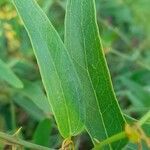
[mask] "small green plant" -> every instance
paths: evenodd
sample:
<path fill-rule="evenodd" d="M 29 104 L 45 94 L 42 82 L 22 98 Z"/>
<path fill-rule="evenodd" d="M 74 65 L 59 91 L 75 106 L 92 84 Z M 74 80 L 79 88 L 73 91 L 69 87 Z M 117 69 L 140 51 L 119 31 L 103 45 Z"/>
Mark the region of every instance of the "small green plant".
<path fill-rule="evenodd" d="M 3 74 L 8 73 L 11 79 L 5 78 L 5 75 L 2 76 L 8 83 L 18 88 L 27 87 L 21 92 L 30 98 L 29 95 L 33 95 L 31 98 L 36 105 L 46 114 L 51 110 L 54 116 L 60 133 L 64 140 L 61 149 L 64 150 L 74 150 L 75 146 L 73 142 L 72 137 L 76 136 L 82 133 L 83 129 L 87 131 L 94 145 L 95 150 L 103 149 L 118 150 L 122 149 L 130 142 L 138 144 L 140 148 L 143 139 L 149 147 L 150 143 L 142 128 L 142 125 L 148 120 L 150 115 L 149 112 L 140 120 L 136 121 L 124 115 L 120 108 L 113 88 L 111 79 L 104 53 L 96 19 L 96 15 L 95 0 L 67 0 L 67 3 L 65 19 L 65 31 L 64 42 L 61 38 L 49 19 L 36 2 L 35 0 L 13 0 L 13 3 L 28 33 L 40 71 L 42 80 L 48 99 L 48 100 L 43 96 L 45 100 L 44 102 L 36 102 L 37 95 L 30 92 L 30 88 L 33 88 L 40 93 L 40 89 L 36 86 L 26 81 L 22 83 L 11 70 L 6 67 L 4 63 L 0 60 L 0 66 L 2 69 Z M 11 136 L 0 132 L 0 138 L 10 144 L 14 150 L 23 148 L 23 147 L 40 150 L 50 150 L 50 148 L 30 143 L 19 139 L 13 135 Z M 46 119 L 39 128 L 35 136 L 38 137 L 40 130 L 48 129 L 50 125 Z M 43 140 L 37 137 L 38 141 L 42 141 Z"/>

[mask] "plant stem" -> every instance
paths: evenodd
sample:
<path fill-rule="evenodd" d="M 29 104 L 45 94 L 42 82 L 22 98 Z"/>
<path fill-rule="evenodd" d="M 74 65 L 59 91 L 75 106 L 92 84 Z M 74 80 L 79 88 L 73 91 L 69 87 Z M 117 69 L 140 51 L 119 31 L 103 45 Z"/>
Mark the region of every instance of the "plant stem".
<path fill-rule="evenodd" d="M 129 48 L 131 49 L 131 43 L 130 42 L 123 32 L 122 33 L 120 29 L 119 31 L 119 29 L 114 27 L 106 21 L 103 19 L 100 18 L 102 17 L 98 17 L 98 22 L 99 22 L 105 26 L 107 29 L 108 27 L 108 30 L 112 31 L 114 33 L 122 39 L 122 40 L 128 47 Z"/>
<path fill-rule="evenodd" d="M 94 150 L 98 150 L 103 148 L 102 147 L 106 145 L 117 141 L 123 139 L 127 137 L 126 134 L 126 132 L 124 131 L 122 132 L 121 132 L 117 134 L 112 136 L 101 142 L 97 145 L 95 146 Z M 150 111 L 149 111 L 136 123 L 140 126 L 142 126 L 150 117 Z"/>
<path fill-rule="evenodd" d="M 126 138 L 126 134 L 125 131 L 123 132 L 121 132 L 113 136 L 108 138 L 105 140 L 101 142 L 96 146 L 95 146 L 94 150 L 98 150 L 103 148 L 102 147 L 106 145 L 117 141 L 122 139 Z"/>
<path fill-rule="evenodd" d="M 12 131 L 14 132 L 16 129 L 16 120 L 15 111 L 15 107 L 13 101 L 11 99 L 10 103 L 10 107 L 11 115 L 12 122 L 11 120 L 12 124 Z"/>
<path fill-rule="evenodd" d="M 119 52 L 119 51 L 112 48 L 111 48 L 110 52 L 124 59 L 124 60 L 133 62 L 133 61 L 138 65 L 141 67 L 146 68 L 144 69 L 150 70 L 150 69 L 149 65 L 143 62 L 138 60 L 135 58 L 132 57 L 134 56 L 129 56 L 123 53 Z"/>
<path fill-rule="evenodd" d="M 25 141 L 17 138 L 17 139 L 11 135 L 6 134 L 2 132 L 0 132 L 0 139 L 4 141 L 5 142 L 9 143 L 11 146 L 11 144 L 14 145 L 22 146 L 28 148 L 36 150 L 54 150 L 43 146 L 42 146 L 28 142 Z"/>
<path fill-rule="evenodd" d="M 149 111 L 138 121 L 138 125 L 141 126 L 150 118 L 150 111 Z"/>

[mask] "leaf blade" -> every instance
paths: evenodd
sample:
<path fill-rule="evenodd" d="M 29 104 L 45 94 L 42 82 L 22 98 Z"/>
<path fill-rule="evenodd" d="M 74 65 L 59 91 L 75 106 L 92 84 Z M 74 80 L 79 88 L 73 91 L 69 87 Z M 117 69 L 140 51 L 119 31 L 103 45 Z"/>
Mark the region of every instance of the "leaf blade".
<path fill-rule="evenodd" d="M 42 119 L 47 117 L 47 116 L 42 110 L 33 103 L 34 102 L 29 99 L 24 97 L 21 96 L 23 95 L 16 95 L 13 97 L 13 101 L 25 111 L 33 118 L 38 121 L 44 120 Z"/>
<path fill-rule="evenodd" d="M 38 107 L 44 112 L 46 113 L 44 114 L 50 115 L 51 113 L 50 105 L 44 92 L 38 83 L 34 82 L 30 82 L 30 81 L 25 80 L 23 81 L 24 85 L 24 88 L 18 91 L 20 92 L 17 94 L 20 94 L 28 98 L 29 99 Z"/>
<path fill-rule="evenodd" d="M 31 40 L 35 55 L 37 59 L 41 74 L 42 78 L 51 106 L 53 112 L 60 131 L 62 136 L 66 138 L 70 136 L 75 135 L 82 130 L 82 124 L 80 120 L 80 116 L 81 92 L 81 86 L 79 82 L 77 74 L 75 70 L 72 62 L 58 34 L 47 17 L 40 8 L 34 0 L 13 0 L 14 4 L 18 11 L 25 25 L 27 31 Z"/>
<path fill-rule="evenodd" d="M 34 133 L 33 138 L 33 142 L 39 145 L 45 146 L 49 147 L 50 138 L 50 134 L 52 130 L 52 121 L 49 119 L 45 119 L 41 121 L 38 125 Z"/>
<path fill-rule="evenodd" d="M 23 84 L 21 80 L 17 77 L 9 67 L 0 59 L 0 77 L 1 79 L 6 81 L 7 82 L 12 86 L 16 88 L 23 88 Z"/>
<path fill-rule="evenodd" d="M 94 104 L 98 108 L 97 113 L 101 113 L 98 118 L 94 117 L 88 117 L 90 113 L 94 112 L 92 116 L 96 114 L 87 104 L 86 106 L 88 111 L 86 120 L 90 120 L 95 128 L 97 129 L 97 134 L 93 131 L 91 126 L 87 123 L 90 121 L 86 121 L 86 127 L 89 133 L 93 139 L 95 138 L 99 140 L 105 139 L 107 137 L 117 133 L 123 130 L 125 122 L 116 99 L 116 97 L 112 85 L 107 65 L 104 54 L 102 48 L 99 35 L 98 27 L 96 21 L 95 3 L 94 0 L 89 1 L 83 0 L 78 0 L 74 1 L 72 0 L 68 0 L 66 15 L 65 28 L 65 44 L 71 55 L 77 68 L 81 67 L 77 70 L 81 71 L 81 68 L 87 70 L 87 77 L 88 75 L 91 82 L 91 86 L 95 95 L 95 99 L 96 100 L 92 99 Z M 119 142 L 113 145 L 118 148 L 123 144 L 118 144 Z M 102 126 L 97 126 L 99 125 L 98 121 L 101 121 Z M 105 134 L 104 134 L 99 130 L 104 130 Z M 113 116 L 115 118 L 112 118 L 112 114 Z"/>

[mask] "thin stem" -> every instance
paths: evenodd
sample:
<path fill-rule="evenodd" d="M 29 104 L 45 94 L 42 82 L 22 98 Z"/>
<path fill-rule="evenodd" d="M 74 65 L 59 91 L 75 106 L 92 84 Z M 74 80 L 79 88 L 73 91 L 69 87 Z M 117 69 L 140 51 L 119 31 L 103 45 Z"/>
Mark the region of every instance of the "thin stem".
<path fill-rule="evenodd" d="M 141 126 L 150 118 L 150 111 L 149 111 L 138 121 L 138 125 Z"/>
<path fill-rule="evenodd" d="M 11 120 L 12 124 L 12 130 L 15 131 L 16 129 L 16 121 L 15 108 L 13 101 L 11 99 L 10 103 L 10 107 L 11 115 L 12 122 Z"/>
<path fill-rule="evenodd" d="M 133 60 L 132 56 L 129 56 L 121 52 L 119 52 L 119 51 L 112 48 L 111 47 L 110 52 L 128 61 L 133 61 Z"/>
<path fill-rule="evenodd" d="M 98 150 L 102 148 L 104 146 L 112 143 L 122 139 L 127 138 L 127 135 L 125 131 L 121 132 L 117 134 L 112 136 L 101 142 L 97 145 L 95 146 L 94 150 Z M 147 115 L 145 115 L 136 123 L 140 126 L 142 126 L 150 117 L 150 112 L 149 110 L 146 114 Z"/>
<path fill-rule="evenodd" d="M 127 114 L 134 112 L 144 112 L 144 113 L 148 111 L 149 109 L 149 107 L 135 107 L 137 108 L 133 107 L 130 107 L 126 110 L 123 111 Z"/>
<path fill-rule="evenodd" d="M 102 148 L 102 147 L 106 145 L 117 141 L 122 139 L 126 138 L 126 134 L 125 131 L 123 132 L 121 132 L 113 136 L 108 138 L 105 140 L 101 142 L 96 146 L 95 146 L 94 150 L 98 150 Z"/>
<path fill-rule="evenodd" d="M 106 21 L 103 19 L 100 18 L 102 17 L 98 17 L 98 21 L 111 31 L 113 32 L 121 38 L 121 39 L 128 47 L 129 48 L 131 49 L 131 43 L 130 42 L 123 32 L 120 31 L 122 30 L 117 29 L 119 28 L 114 27 Z"/>
<path fill-rule="evenodd" d="M 140 60 L 137 60 L 137 58 L 133 58 L 133 56 L 129 56 L 123 53 L 119 52 L 119 51 L 112 48 L 110 50 L 111 53 L 115 54 L 115 55 L 120 57 L 127 61 L 129 61 L 133 62 L 133 61 L 139 66 L 148 70 L 150 70 L 150 69 L 149 65 L 145 63 Z"/>
<path fill-rule="evenodd" d="M 145 63 L 141 61 L 137 61 L 137 64 L 142 67 L 148 70 L 150 70 L 150 68 L 149 64 Z"/>
<path fill-rule="evenodd" d="M 17 138 L 17 139 L 11 135 L 6 134 L 2 132 L 0 132 L 0 139 L 10 144 L 11 146 L 11 144 L 14 145 L 14 144 L 20 146 L 21 146 L 32 149 L 37 150 L 55 150 L 53 149 L 52 149 L 42 146 L 28 142 L 25 141 Z"/>

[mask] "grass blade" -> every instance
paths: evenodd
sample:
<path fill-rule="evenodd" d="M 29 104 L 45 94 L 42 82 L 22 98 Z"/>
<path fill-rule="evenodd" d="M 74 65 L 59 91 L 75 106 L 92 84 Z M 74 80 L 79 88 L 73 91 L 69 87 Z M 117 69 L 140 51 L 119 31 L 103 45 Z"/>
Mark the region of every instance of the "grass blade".
<path fill-rule="evenodd" d="M 50 115 L 51 113 L 51 111 L 49 103 L 45 94 L 43 90 L 38 83 L 34 82 L 33 83 L 26 80 L 24 80 L 24 88 L 19 91 L 18 94 L 20 94 L 28 98 L 29 99 L 38 107 L 44 112 L 46 113 L 44 114 Z"/>
<path fill-rule="evenodd" d="M 23 88 L 23 83 L 22 82 L 13 72 L 7 65 L 8 64 L 5 64 L 0 58 L 0 77 L 1 79 L 6 81 L 7 83 L 16 88 Z"/>

